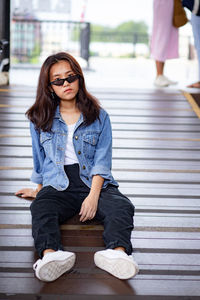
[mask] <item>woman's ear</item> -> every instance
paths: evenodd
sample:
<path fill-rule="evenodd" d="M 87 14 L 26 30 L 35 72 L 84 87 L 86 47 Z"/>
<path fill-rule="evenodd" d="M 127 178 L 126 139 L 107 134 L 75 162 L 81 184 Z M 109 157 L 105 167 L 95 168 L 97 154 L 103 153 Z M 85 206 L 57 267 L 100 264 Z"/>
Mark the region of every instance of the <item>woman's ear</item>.
<path fill-rule="evenodd" d="M 54 91 L 52 87 L 51 86 L 50 84 L 49 87 L 48 87 L 50 92 L 53 93 Z"/>
<path fill-rule="evenodd" d="M 55 93 L 52 87 L 50 85 L 48 88 L 51 95 L 51 98 L 54 99 L 55 99 Z"/>

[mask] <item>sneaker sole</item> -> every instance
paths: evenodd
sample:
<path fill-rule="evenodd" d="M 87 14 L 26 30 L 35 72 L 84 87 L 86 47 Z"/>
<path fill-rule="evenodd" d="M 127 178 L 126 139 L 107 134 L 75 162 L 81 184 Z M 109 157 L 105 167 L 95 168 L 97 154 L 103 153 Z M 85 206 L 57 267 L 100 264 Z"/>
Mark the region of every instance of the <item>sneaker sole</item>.
<path fill-rule="evenodd" d="M 69 257 L 63 260 L 56 260 L 48 262 L 39 268 L 38 273 L 36 269 L 36 275 L 40 280 L 48 282 L 53 281 L 60 277 L 61 275 L 70 270 L 73 266 L 75 262 L 75 254 L 74 254 Z"/>
<path fill-rule="evenodd" d="M 160 85 L 155 83 L 154 82 L 154 86 L 159 87 L 157 88 L 167 87 L 171 84 L 168 84 Z"/>
<path fill-rule="evenodd" d="M 138 267 L 134 264 L 127 260 L 122 258 L 113 259 L 109 259 L 102 255 L 98 253 L 95 253 L 94 258 L 94 259 L 96 266 L 106 271 L 111 274 L 120 279 L 129 279 L 135 276 L 138 272 Z"/>

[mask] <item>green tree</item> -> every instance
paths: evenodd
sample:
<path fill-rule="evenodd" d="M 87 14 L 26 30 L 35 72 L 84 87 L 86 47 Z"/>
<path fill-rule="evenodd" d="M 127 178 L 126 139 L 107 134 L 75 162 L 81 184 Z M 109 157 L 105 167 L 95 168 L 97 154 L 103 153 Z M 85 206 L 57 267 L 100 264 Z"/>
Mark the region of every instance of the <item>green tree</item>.
<path fill-rule="evenodd" d="M 136 33 L 141 33 L 146 34 L 148 30 L 148 27 L 146 23 L 142 21 L 138 22 L 130 21 L 126 22 L 125 22 L 121 24 L 116 27 L 116 31 L 123 32 L 123 33 L 127 32 Z"/>
<path fill-rule="evenodd" d="M 108 42 L 117 42 L 144 43 L 148 44 L 148 27 L 145 22 L 141 21 L 139 22 L 129 21 L 121 24 L 114 28 L 113 28 L 106 26 L 92 24 L 91 27 L 91 41 Z"/>

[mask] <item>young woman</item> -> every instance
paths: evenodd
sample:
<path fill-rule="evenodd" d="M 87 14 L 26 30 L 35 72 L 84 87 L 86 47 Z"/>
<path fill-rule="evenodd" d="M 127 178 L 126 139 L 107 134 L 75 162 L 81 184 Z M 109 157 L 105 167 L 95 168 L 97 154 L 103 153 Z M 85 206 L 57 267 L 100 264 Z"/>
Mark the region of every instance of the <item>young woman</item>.
<path fill-rule="evenodd" d="M 173 20 L 174 0 L 153 0 L 153 25 L 151 41 L 151 57 L 155 60 L 156 70 L 156 77 L 154 81 L 154 85 L 158 87 L 164 87 L 178 83 L 175 81 L 173 81 L 164 75 L 164 70 L 165 64 L 168 59 L 178 58 L 178 28 L 174 28 L 172 20 Z"/>
<path fill-rule="evenodd" d="M 103 238 L 106 246 L 106 250 L 95 252 L 94 259 L 96 266 L 121 279 L 127 279 L 133 277 L 139 270 L 131 255 L 132 247 L 130 240 L 133 223 L 134 207 L 128 198 L 121 194 L 118 190 L 118 184 L 111 175 L 112 141 L 111 125 L 108 114 L 101 108 L 99 102 L 87 92 L 82 71 L 77 61 L 69 54 L 62 52 L 51 56 L 46 59 L 41 69 L 38 86 L 36 100 L 32 107 L 26 112 L 30 122 L 30 128 L 32 140 L 33 161 L 34 165 L 31 180 L 39 185 L 36 189 L 21 189 L 15 194 L 24 197 L 31 197 L 35 198 L 30 207 L 32 216 L 32 232 L 36 249 L 40 258 L 33 266 L 37 278 L 43 281 L 53 281 L 72 268 L 75 262 L 75 254 L 62 249 L 59 225 L 79 212 L 81 222 L 95 218 L 101 221 L 104 226 Z"/>

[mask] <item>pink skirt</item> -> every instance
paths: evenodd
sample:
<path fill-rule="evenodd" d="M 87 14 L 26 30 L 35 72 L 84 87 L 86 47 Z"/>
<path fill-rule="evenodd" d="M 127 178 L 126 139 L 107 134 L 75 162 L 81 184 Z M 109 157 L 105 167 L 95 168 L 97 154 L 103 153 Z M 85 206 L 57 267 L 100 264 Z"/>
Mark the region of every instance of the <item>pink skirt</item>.
<path fill-rule="evenodd" d="M 174 58 L 178 58 L 178 29 L 173 26 L 172 22 L 173 16 L 173 12 L 174 0 L 154 0 L 153 9 L 153 27 L 151 39 L 151 55 L 155 60 L 164 62 L 165 60 Z"/>

